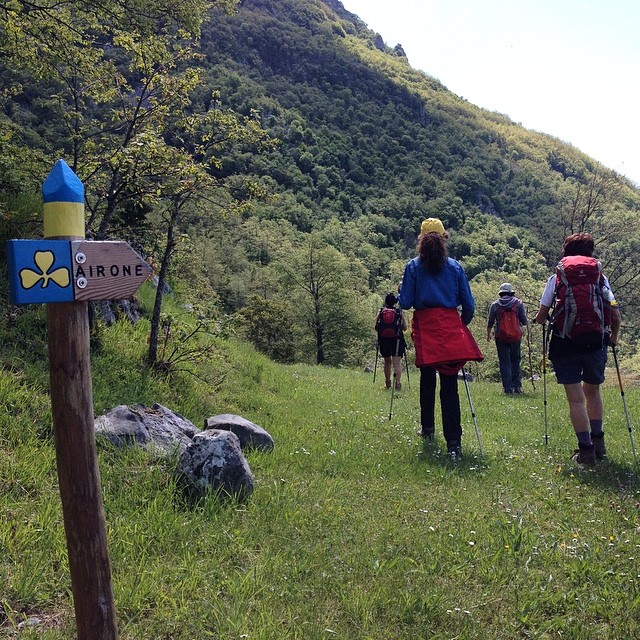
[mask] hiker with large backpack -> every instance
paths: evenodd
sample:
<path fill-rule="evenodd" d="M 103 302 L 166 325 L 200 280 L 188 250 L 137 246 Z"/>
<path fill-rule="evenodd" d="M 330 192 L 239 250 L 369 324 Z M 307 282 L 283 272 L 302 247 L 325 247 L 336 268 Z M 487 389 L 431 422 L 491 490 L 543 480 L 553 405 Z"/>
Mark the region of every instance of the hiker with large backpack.
<path fill-rule="evenodd" d="M 449 257 L 446 242 L 448 236 L 440 219 L 430 218 L 423 221 L 418 239 L 418 255 L 406 264 L 400 292 L 400 306 L 404 309 L 414 308 L 411 326 L 416 358 L 416 365 L 420 370 L 420 416 L 421 428 L 417 433 L 426 440 L 434 439 L 435 425 L 434 414 L 437 376 L 440 382 L 440 400 L 443 432 L 447 443 L 447 454 L 452 461 L 462 458 L 461 438 L 462 434 L 460 402 L 458 391 L 458 373 L 467 361 L 481 361 L 483 356 L 468 327 L 474 315 L 475 304 L 464 269 L 459 262 Z"/>
<path fill-rule="evenodd" d="M 378 348 L 384 362 L 383 368 L 385 379 L 385 385 L 388 390 L 392 385 L 391 375 L 393 369 L 393 376 L 394 390 L 401 390 L 402 359 L 406 350 L 406 344 L 404 332 L 407 328 L 406 319 L 401 309 L 397 308 L 398 299 L 394 293 L 388 293 L 385 298 L 384 305 L 376 315 L 375 328 L 377 334 Z"/>
<path fill-rule="evenodd" d="M 570 419 L 578 441 L 578 448 L 571 458 L 580 464 L 592 465 L 606 456 L 603 426 L 604 409 L 599 386 L 604 382 L 608 345 L 616 346 L 620 324 L 620 314 L 608 280 L 602 272 L 600 263 L 593 257 L 594 242 L 590 233 L 577 233 L 564 238 L 563 257 L 557 265 L 556 273 L 549 278 L 543 293 L 535 322 L 543 325 L 549 320 L 549 312 L 553 309 L 549 354 L 558 384 L 563 384 L 568 402 Z"/>
<path fill-rule="evenodd" d="M 511 283 L 503 283 L 498 290 L 499 298 L 490 305 L 487 321 L 487 342 L 491 341 L 491 335 L 493 330 L 499 362 L 499 368 L 503 387 L 505 394 L 522 393 L 521 372 L 521 354 L 522 326 L 528 326 L 526 310 L 522 301 L 515 296 L 515 292 Z"/>

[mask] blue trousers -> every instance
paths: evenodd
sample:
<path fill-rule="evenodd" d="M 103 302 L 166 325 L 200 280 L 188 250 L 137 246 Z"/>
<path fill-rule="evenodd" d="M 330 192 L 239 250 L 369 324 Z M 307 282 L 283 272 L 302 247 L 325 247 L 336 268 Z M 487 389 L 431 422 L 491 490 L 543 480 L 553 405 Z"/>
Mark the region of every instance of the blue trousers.
<path fill-rule="evenodd" d="M 507 343 L 497 339 L 495 341 L 498 355 L 500 374 L 504 391 L 508 393 L 520 392 L 522 387 L 521 378 L 521 342 Z"/>

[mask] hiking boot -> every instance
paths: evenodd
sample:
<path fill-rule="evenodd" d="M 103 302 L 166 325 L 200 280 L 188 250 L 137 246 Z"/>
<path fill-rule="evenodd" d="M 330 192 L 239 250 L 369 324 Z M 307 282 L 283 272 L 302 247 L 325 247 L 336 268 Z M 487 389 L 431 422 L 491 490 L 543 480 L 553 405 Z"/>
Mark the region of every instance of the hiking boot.
<path fill-rule="evenodd" d="M 606 459 L 606 449 L 604 439 L 604 433 L 597 435 L 590 435 L 594 446 L 596 460 L 599 461 Z"/>
<path fill-rule="evenodd" d="M 590 466 L 596 465 L 596 460 L 595 449 L 594 445 L 585 445 L 579 444 L 579 448 L 574 452 L 571 459 L 579 464 Z"/>
<path fill-rule="evenodd" d="M 424 430 L 420 429 L 416 431 L 416 434 L 420 436 L 424 439 L 427 440 L 433 440 L 434 436 L 434 430 L 428 431 L 430 430 Z"/>
<path fill-rule="evenodd" d="M 447 455 L 451 461 L 451 462 L 455 462 L 462 459 L 462 454 L 461 447 L 460 443 L 448 443 L 447 448 Z"/>

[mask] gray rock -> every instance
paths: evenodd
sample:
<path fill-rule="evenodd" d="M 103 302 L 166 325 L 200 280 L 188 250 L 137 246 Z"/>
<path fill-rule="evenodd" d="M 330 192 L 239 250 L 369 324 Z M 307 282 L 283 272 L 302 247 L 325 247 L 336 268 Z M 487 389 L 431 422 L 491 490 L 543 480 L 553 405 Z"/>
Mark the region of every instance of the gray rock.
<path fill-rule="evenodd" d="M 261 427 L 254 423 L 238 415 L 232 414 L 221 414 L 207 418 L 204 424 L 204 430 L 217 429 L 231 431 L 239 438 L 241 449 L 253 448 L 264 451 L 274 449 L 274 441 L 271 435 Z"/>
<path fill-rule="evenodd" d="M 138 405 L 132 408 L 126 405 L 120 405 L 108 412 L 96 418 L 94 422 L 97 435 L 105 437 L 114 445 L 118 447 L 137 445 L 161 454 L 181 453 L 191 442 L 192 438 L 201 431 L 192 423 L 182 416 L 157 403 L 150 408 L 143 405 Z"/>
<path fill-rule="evenodd" d="M 180 457 L 176 471 L 178 484 L 190 498 L 206 497 L 210 491 L 217 491 L 242 499 L 250 497 L 253 492 L 254 480 L 251 470 L 242 453 L 238 437 L 230 431 L 212 429 L 195 434 L 192 442 L 184 451 Z"/>

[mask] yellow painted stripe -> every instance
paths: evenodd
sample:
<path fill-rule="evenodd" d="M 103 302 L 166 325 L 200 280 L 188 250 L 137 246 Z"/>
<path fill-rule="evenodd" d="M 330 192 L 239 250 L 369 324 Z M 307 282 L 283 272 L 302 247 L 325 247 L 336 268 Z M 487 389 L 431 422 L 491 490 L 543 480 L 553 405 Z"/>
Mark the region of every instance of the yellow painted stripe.
<path fill-rule="evenodd" d="M 44 230 L 44 238 L 69 237 L 74 237 L 85 238 L 84 203 L 62 202 L 51 202 L 43 204 Z"/>

